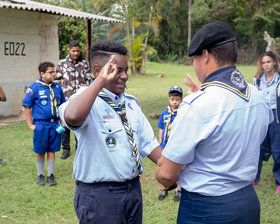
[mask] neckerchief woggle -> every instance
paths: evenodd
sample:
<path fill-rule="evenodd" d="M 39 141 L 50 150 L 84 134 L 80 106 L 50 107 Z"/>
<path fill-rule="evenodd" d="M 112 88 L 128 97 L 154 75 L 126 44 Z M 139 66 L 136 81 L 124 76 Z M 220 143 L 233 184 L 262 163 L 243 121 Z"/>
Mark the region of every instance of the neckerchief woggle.
<path fill-rule="evenodd" d="M 230 66 L 218 70 L 212 73 L 208 76 L 206 78 L 201 86 L 201 90 L 203 90 L 211 86 L 216 86 L 221 87 L 228 90 L 232 92 L 243 99 L 247 101 L 249 101 L 250 97 L 250 89 L 242 74 L 237 70 L 235 66 Z"/>

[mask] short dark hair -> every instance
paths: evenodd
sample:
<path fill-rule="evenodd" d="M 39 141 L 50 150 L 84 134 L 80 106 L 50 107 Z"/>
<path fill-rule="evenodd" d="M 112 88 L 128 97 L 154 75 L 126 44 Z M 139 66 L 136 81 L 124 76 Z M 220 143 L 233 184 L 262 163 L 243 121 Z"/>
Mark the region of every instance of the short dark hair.
<path fill-rule="evenodd" d="M 92 46 L 90 50 L 90 61 L 96 58 L 97 57 L 105 58 L 109 57 L 108 58 L 114 53 L 120 54 L 126 56 L 127 54 L 127 50 L 125 46 L 120 42 L 119 42 L 112 40 L 107 40 L 96 43 Z"/>
<path fill-rule="evenodd" d="M 220 66 L 222 66 L 228 64 L 235 64 L 237 60 L 237 45 L 236 41 L 233 41 L 210 49 L 208 49 L 208 52 L 212 54 L 216 59 L 216 63 Z"/>
<path fill-rule="evenodd" d="M 182 93 L 181 93 L 177 91 L 171 91 L 170 93 L 169 91 L 169 95 L 168 93 L 169 97 L 174 96 L 180 96 L 178 97 L 182 98 Z"/>
<path fill-rule="evenodd" d="M 69 49 L 73 47 L 80 47 L 79 42 L 75 40 L 71 40 L 73 41 L 70 41 L 69 45 Z"/>
<path fill-rule="evenodd" d="M 45 73 L 48 69 L 50 67 L 55 67 L 54 64 L 54 63 L 47 61 L 43 61 L 45 62 L 41 62 L 38 67 L 38 70 L 41 76 L 41 72 Z"/>

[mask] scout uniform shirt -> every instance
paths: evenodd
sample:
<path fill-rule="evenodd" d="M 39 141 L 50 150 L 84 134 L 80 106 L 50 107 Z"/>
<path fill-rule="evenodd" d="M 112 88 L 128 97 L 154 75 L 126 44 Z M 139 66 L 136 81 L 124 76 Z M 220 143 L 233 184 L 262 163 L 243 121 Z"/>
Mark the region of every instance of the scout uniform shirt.
<path fill-rule="evenodd" d="M 179 108 L 176 118 L 172 124 L 170 137 L 162 154 L 168 159 L 179 164 L 185 164 L 180 173 L 178 181 L 181 187 L 187 191 L 197 193 L 208 196 L 219 196 L 231 193 L 240 189 L 252 183 L 256 175 L 259 158 L 259 151 L 257 150 L 265 137 L 270 123 L 273 116 L 262 94 L 252 84 L 245 84 L 243 76 L 236 70 L 234 66 L 230 66 L 216 71 L 208 76 L 202 85 L 201 90 L 184 98 L 182 103 Z M 240 91 L 229 86 L 230 81 L 238 86 L 247 87 L 243 96 Z M 209 81 L 208 78 L 217 79 L 224 76 L 228 78 L 226 84 L 220 81 Z M 258 117 L 261 113 L 263 117 Z M 203 85 L 207 86 L 203 89 Z"/>
<path fill-rule="evenodd" d="M 56 111 L 55 105 L 52 104 L 50 95 L 50 91 L 49 87 L 42 84 L 38 82 L 33 82 L 28 88 L 26 92 L 25 96 L 23 100 L 22 106 L 29 107 L 27 108 L 32 108 L 32 116 L 33 120 L 35 120 L 42 119 L 42 120 L 55 118 L 56 120 L 58 117 L 58 113 L 57 115 L 58 108 L 61 104 L 65 102 L 65 100 L 61 85 L 55 82 L 52 83 L 51 88 L 53 89 L 55 98 L 57 103 L 57 109 Z M 39 81 L 43 82 L 41 78 L 40 77 Z"/>
<path fill-rule="evenodd" d="M 111 106 L 99 97 L 97 97 L 88 116 L 81 127 L 72 127 L 66 124 L 64 117 L 64 111 L 70 101 L 84 90 L 84 86 L 75 94 L 70 98 L 69 102 L 64 103 L 59 109 L 60 117 L 66 126 L 75 131 L 79 144 L 75 155 L 73 175 L 73 178 L 85 183 L 104 182 L 112 181 L 121 182 L 132 179 L 140 174 L 136 166 L 135 160 L 133 159 L 132 152 L 127 134 L 125 130 L 120 117 Z M 159 144 L 148 121 L 141 110 L 138 102 L 133 96 L 124 93 L 119 95 L 116 95 L 105 89 L 102 90 L 108 95 L 117 106 L 125 101 L 127 119 L 133 131 L 133 136 L 137 146 L 139 154 L 143 157 L 148 156 Z"/>

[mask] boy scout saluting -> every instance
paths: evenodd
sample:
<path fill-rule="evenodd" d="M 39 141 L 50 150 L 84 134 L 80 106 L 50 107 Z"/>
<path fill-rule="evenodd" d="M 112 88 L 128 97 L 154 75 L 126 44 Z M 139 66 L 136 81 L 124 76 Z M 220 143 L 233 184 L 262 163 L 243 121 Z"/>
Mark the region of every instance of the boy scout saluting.
<path fill-rule="evenodd" d="M 139 176 L 144 170 L 143 164 L 141 158 L 147 156 L 156 163 L 161 154 L 162 149 L 155 137 L 152 128 L 141 110 L 138 101 L 131 95 L 124 93 L 128 77 L 127 73 L 128 69 L 128 65 L 126 57 L 127 50 L 121 43 L 113 41 L 106 41 L 95 44 L 91 49 L 90 54 L 90 64 L 96 78 L 88 88 L 84 87 L 67 102 L 60 107 L 60 116 L 64 122 L 70 129 L 74 130 L 79 142 L 74 162 L 74 172 L 73 177 L 77 180 L 74 201 L 74 207 L 80 223 L 102 223 L 106 224 L 119 223 L 129 223 L 133 224 L 142 223 L 142 197 Z"/>
<path fill-rule="evenodd" d="M 37 185 L 45 185 L 44 169 L 45 153 L 47 152 L 48 173 L 47 180 L 49 186 L 56 185 L 54 174 L 55 160 L 55 152 L 60 151 L 61 139 L 61 135 L 55 131 L 59 121 L 58 108 L 65 100 L 63 92 L 60 84 L 53 82 L 55 77 L 54 64 L 50 62 L 43 62 L 39 64 L 38 68 L 41 78 L 30 85 L 27 90 L 22 105 L 23 107 L 24 105 L 26 118 L 29 128 L 34 131 L 33 138 L 33 144 L 34 148 L 33 150 L 36 154 L 37 172 L 38 170 Z"/>

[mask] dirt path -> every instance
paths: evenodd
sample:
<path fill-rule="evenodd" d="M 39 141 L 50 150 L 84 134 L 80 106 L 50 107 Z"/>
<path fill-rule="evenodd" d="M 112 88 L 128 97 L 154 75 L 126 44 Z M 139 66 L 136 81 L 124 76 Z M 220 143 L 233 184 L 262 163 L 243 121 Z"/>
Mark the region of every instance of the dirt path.
<path fill-rule="evenodd" d="M 12 116 L 3 118 L 0 118 L 0 127 L 12 124 L 20 121 L 24 121 L 25 119 L 24 111 L 22 111 L 20 115 L 16 116 Z"/>

